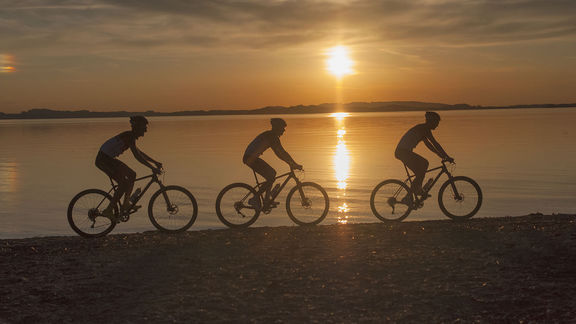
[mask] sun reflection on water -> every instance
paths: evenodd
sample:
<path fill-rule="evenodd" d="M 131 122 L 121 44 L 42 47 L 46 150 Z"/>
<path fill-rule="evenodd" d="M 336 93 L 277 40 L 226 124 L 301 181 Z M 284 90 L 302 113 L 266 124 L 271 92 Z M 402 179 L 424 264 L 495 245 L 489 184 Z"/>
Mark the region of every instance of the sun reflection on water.
<path fill-rule="evenodd" d="M 337 222 L 341 224 L 347 224 L 348 222 L 348 217 L 347 213 L 349 212 L 350 208 L 349 208 L 347 203 L 345 202 L 343 202 L 340 206 L 336 207 L 338 208 L 338 214 L 339 214 Z"/>
<path fill-rule="evenodd" d="M 349 153 L 344 136 L 346 132 L 344 128 L 338 130 L 337 134 L 338 142 L 336 148 L 336 153 L 334 158 L 334 162 L 336 169 L 336 178 L 338 182 L 337 185 L 338 189 L 347 189 L 347 181 L 349 174 L 350 158 Z"/>
<path fill-rule="evenodd" d="M 338 129 L 336 134 L 337 142 L 334 157 L 334 161 L 335 177 L 337 181 L 336 185 L 338 190 L 337 194 L 338 208 L 337 206 L 338 214 L 337 223 L 344 224 L 348 223 L 348 217 L 347 213 L 351 210 L 346 200 L 346 190 L 348 185 L 347 180 L 349 176 L 350 164 L 350 153 L 347 147 L 345 138 L 346 130 L 344 123 L 345 117 L 349 115 L 346 113 L 337 113 L 330 115 L 336 120 Z"/>
<path fill-rule="evenodd" d="M 18 167 L 17 163 L 11 162 L 0 162 L 0 192 L 7 193 L 12 192 L 16 192 L 18 188 L 18 182 L 19 178 Z"/>
<path fill-rule="evenodd" d="M 349 116 L 349 113 L 343 112 L 335 112 L 330 115 L 330 117 L 332 117 L 339 121 L 342 121 L 344 118 Z"/>

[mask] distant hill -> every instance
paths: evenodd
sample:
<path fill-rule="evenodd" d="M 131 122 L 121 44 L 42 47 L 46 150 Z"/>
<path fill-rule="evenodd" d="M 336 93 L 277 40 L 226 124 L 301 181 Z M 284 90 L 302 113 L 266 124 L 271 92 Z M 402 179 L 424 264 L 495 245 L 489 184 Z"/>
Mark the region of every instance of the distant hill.
<path fill-rule="evenodd" d="M 134 115 L 157 116 L 194 116 L 217 115 L 239 115 L 262 114 L 302 114 L 344 112 L 391 112 L 396 111 L 455 110 L 492 109 L 537 108 L 549 108 L 576 107 L 576 103 L 568 104 L 539 104 L 504 106 L 471 106 L 467 104 L 457 104 L 453 105 L 438 103 L 432 103 L 412 101 L 392 101 L 390 102 L 355 102 L 343 104 L 327 103 L 316 105 L 300 105 L 287 107 L 281 106 L 269 106 L 261 108 L 249 110 L 196 110 L 173 112 L 156 112 L 152 110 L 137 112 L 121 111 L 103 112 L 84 110 L 68 111 L 70 110 L 56 110 L 40 108 L 32 109 L 15 114 L 4 113 L 0 112 L 0 119 L 38 119 L 61 118 L 85 118 L 108 117 L 125 117 Z"/>

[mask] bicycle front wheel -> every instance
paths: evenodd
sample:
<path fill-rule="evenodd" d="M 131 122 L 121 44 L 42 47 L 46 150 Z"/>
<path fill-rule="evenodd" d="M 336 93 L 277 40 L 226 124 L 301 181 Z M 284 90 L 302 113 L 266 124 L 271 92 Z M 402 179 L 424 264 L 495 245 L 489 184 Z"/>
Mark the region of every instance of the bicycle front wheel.
<path fill-rule="evenodd" d="M 373 214 L 379 219 L 384 222 L 395 221 L 400 222 L 408 216 L 412 210 L 412 199 L 408 185 L 398 180 L 393 179 L 389 180 L 386 180 L 378 184 L 372 191 L 370 199 L 370 204 Z"/>
<path fill-rule="evenodd" d="M 116 223 L 109 218 L 102 215 L 102 211 L 110 204 L 112 198 L 107 192 L 97 189 L 88 189 L 77 194 L 71 201 L 68 207 L 67 213 L 67 217 L 69 224 L 74 231 L 82 237 L 91 238 L 101 237 L 106 235 L 114 229 Z M 114 214 L 118 214 L 118 208 L 114 205 Z"/>
<path fill-rule="evenodd" d="M 291 220 L 297 224 L 302 226 L 309 225 L 317 225 L 323 220 L 324 220 L 329 210 L 329 199 L 325 190 L 318 184 L 310 182 L 305 182 L 291 189 L 286 198 L 286 204 L 287 212 Z"/>
<path fill-rule="evenodd" d="M 262 203 L 260 195 L 249 185 L 242 183 L 234 183 L 225 187 L 219 194 L 216 200 L 216 212 L 219 219 L 222 223 L 231 228 L 238 228 L 247 227 L 253 224 L 258 218 L 260 214 Z"/>
<path fill-rule="evenodd" d="M 151 222 L 158 230 L 166 232 L 175 233 L 185 231 L 193 225 L 197 217 L 198 210 L 197 203 L 193 195 L 185 188 L 178 186 L 167 186 L 154 193 L 150 199 L 148 210 L 148 214 Z"/>
<path fill-rule="evenodd" d="M 439 207 L 446 216 L 454 220 L 463 220 L 471 218 L 477 213 L 481 206 L 482 202 L 482 193 L 480 187 L 473 179 L 462 176 L 458 176 L 446 181 L 441 187 L 439 191 L 438 198 Z"/>

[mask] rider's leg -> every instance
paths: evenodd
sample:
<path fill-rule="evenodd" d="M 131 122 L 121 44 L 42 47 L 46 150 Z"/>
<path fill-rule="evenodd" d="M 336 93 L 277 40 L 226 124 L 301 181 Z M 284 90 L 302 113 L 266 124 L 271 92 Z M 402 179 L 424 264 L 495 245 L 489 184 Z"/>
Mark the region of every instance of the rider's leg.
<path fill-rule="evenodd" d="M 413 171 L 415 175 L 415 179 L 412 183 L 412 192 L 418 195 L 423 195 L 422 184 L 427 170 L 429 165 L 429 163 L 426 159 L 421 156 L 417 154 L 412 152 L 413 156 L 409 160 L 409 162 L 405 164 Z"/>
<path fill-rule="evenodd" d="M 275 180 L 276 175 L 276 171 L 267 163 L 263 159 L 257 158 L 250 166 L 254 171 L 264 177 L 266 181 L 259 190 L 259 194 L 265 191 L 265 197 L 264 199 L 265 203 L 269 201 L 270 195 L 270 191 Z"/>
<path fill-rule="evenodd" d="M 122 180 L 118 168 L 117 160 L 101 152 L 99 152 L 95 162 L 96 166 L 107 175 L 118 183 Z M 123 192 L 119 187 L 115 192 L 108 206 L 104 209 L 103 213 L 111 214 L 114 206 L 116 206 L 122 196 Z"/>
<path fill-rule="evenodd" d="M 274 185 L 274 180 L 276 180 L 276 170 L 263 160 L 258 158 L 255 162 L 257 168 L 255 171 L 266 179 L 266 183 L 262 186 L 262 190 L 266 190 L 266 194 L 264 197 L 264 202 L 270 200 L 270 191 L 272 188 L 273 183 Z"/>
<path fill-rule="evenodd" d="M 422 195 L 422 183 L 424 179 L 429 163 L 426 159 L 419 155 L 411 151 L 407 150 L 402 150 L 398 149 L 395 153 L 396 158 L 400 160 L 415 174 L 415 178 L 412 182 L 411 191 L 416 194 Z"/>
<path fill-rule="evenodd" d="M 119 182 L 119 186 L 124 194 L 124 200 L 122 206 L 122 211 L 127 211 L 130 207 L 130 203 L 131 205 L 130 199 L 132 192 L 136 175 L 136 174 L 133 170 L 123 163 L 119 161 L 122 165 L 119 167 L 119 171 L 121 174 L 121 182 Z"/>

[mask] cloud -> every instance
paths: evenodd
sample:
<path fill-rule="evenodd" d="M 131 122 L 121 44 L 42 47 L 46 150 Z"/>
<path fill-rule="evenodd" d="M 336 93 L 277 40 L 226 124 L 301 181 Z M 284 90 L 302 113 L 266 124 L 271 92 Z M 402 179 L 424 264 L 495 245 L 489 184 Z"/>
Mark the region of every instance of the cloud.
<path fill-rule="evenodd" d="M 571 0 L 463 0 L 441 1 L 428 0 L 414 1 L 385 0 L 359 1 L 245 1 L 227 0 L 195 1 L 169 0 L 160 2 L 153 0 L 104 0 L 108 3 L 132 9 L 188 17 L 192 19 L 204 20 L 222 26 L 236 26 L 247 32 L 255 32 L 260 37 L 271 38 L 267 43 L 274 44 L 273 38 L 279 34 L 283 36 L 309 34 L 312 30 L 319 38 L 324 37 L 341 29 L 351 31 L 357 38 L 368 33 L 376 40 L 424 40 L 437 41 L 443 43 L 473 43 L 514 41 L 518 38 L 525 40 L 571 36 L 576 35 L 576 2 Z"/>
<path fill-rule="evenodd" d="M 83 52 L 129 51 L 154 48 L 170 51 L 220 49 L 218 48 L 251 49 L 296 47 L 319 42 L 332 42 L 337 39 L 350 43 L 375 44 L 389 41 L 401 46 L 423 45 L 458 46 L 479 46 L 521 41 L 526 42 L 554 39 L 573 39 L 576 35 L 576 1 L 570 0 L 420 0 L 416 1 L 382 0 L 350 1 L 341 0 L 323 1 L 269 0 L 265 1 L 243 0 L 208 0 L 196 1 L 174 0 L 114 0 L 50 1 L 46 0 L 0 1 L 0 36 L 3 40 L 0 50 L 8 49 L 58 51 Z"/>

